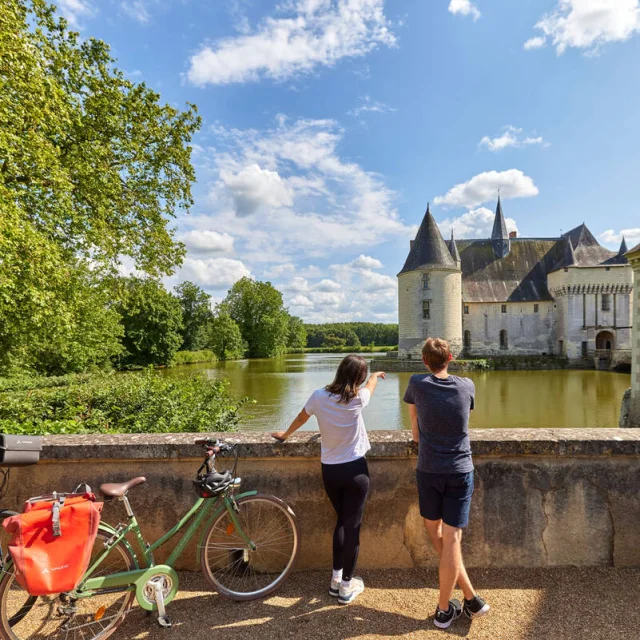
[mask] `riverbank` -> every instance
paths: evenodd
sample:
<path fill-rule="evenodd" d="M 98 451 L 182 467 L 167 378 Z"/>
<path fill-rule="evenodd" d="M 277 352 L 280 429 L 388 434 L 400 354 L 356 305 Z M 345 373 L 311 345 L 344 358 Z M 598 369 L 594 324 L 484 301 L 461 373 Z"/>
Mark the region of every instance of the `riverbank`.
<path fill-rule="evenodd" d="M 449 364 L 449 371 L 462 372 L 498 370 L 555 370 L 572 368 L 579 369 L 593 369 L 593 366 L 576 366 L 567 358 L 552 356 L 519 355 L 515 356 L 496 356 L 465 359 L 456 359 Z M 423 362 L 418 359 L 398 358 L 396 354 L 388 354 L 387 357 L 376 357 L 370 362 L 371 369 L 393 372 L 421 372 L 425 370 Z"/>

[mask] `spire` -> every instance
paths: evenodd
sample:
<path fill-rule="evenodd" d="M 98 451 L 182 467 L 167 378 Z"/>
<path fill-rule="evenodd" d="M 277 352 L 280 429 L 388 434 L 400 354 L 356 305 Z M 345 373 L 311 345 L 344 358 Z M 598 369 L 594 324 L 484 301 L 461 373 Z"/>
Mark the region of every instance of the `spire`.
<path fill-rule="evenodd" d="M 449 246 L 451 255 L 458 265 L 461 261 L 460 255 L 454 237 L 454 231 L 452 226 L 451 233 L 451 238 Z"/>
<path fill-rule="evenodd" d="M 498 193 L 498 198 L 493 228 L 491 238 L 494 254 L 497 258 L 504 258 L 510 253 L 510 242 L 501 204 L 500 196 Z"/>
<path fill-rule="evenodd" d="M 500 195 L 498 195 L 498 198 L 494 223 L 492 234 L 491 236 L 492 240 L 503 239 L 508 239 L 509 237 L 505 221 L 501 204 Z"/>
<path fill-rule="evenodd" d="M 623 235 L 618 255 L 619 256 L 623 256 L 628 250 L 625 238 Z"/>
<path fill-rule="evenodd" d="M 430 211 L 430 205 L 428 205 L 423 219 L 405 263 L 400 273 L 411 271 L 427 266 L 432 266 L 456 269 L 458 266 L 451 254 L 447 245 L 442 236 L 437 224 Z"/>

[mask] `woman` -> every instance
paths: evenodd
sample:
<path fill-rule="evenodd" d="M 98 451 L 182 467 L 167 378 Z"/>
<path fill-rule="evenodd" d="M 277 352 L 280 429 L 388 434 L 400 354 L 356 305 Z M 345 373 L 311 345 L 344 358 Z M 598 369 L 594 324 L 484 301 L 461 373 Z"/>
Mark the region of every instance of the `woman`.
<path fill-rule="evenodd" d="M 331 596 L 338 597 L 339 604 L 346 604 L 353 601 L 364 589 L 363 579 L 352 577 L 359 551 L 359 536 L 365 501 L 369 490 L 369 474 L 365 455 L 370 446 L 361 412 L 367 406 L 380 378 L 385 379 L 385 372 L 373 373 L 364 387 L 360 388 L 365 382 L 368 368 L 365 359 L 355 354 L 350 354 L 343 359 L 331 384 L 314 392 L 286 432 L 276 432 L 271 435 L 278 440 L 284 441 L 315 414 L 321 435 L 321 451 L 322 473 L 325 490 L 337 514 L 337 521 L 333 538 L 333 571 L 329 592 Z"/>

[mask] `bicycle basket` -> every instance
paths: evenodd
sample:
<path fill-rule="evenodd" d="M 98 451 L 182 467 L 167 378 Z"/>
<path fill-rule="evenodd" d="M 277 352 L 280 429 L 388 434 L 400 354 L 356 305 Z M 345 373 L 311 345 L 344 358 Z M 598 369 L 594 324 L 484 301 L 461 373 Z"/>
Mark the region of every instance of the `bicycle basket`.
<path fill-rule="evenodd" d="M 12 537 L 9 548 L 15 567 L 15 576 L 18 583 L 32 596 L 62 593 L 75 589 L 88 567 L 97 534 L 103 503 L 95 501 L 94 493 L 87 492 L 82 494 L 55 494 L 32 499 L 27 502 L 23 513 L 7 519 L 2 523 L 5 529 Z"/>

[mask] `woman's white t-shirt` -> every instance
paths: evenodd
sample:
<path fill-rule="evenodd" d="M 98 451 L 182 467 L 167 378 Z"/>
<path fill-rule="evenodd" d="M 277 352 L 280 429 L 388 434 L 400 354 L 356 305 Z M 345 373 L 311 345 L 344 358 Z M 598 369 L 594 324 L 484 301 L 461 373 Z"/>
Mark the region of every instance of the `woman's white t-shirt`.
<path fill-rule="evenodd" d="M 364 456 L 370 448 L 369 441 L 361 413 L 363 408 L 369 404 L 371 394 L 369 390 L 365 388 L 360 389 L 355 397 L 348 404 L 338 403 L 340 397 L 329 393 L 325 388 L 315 390 L 304 407 L 307 414 L 316 416 L 321 436 L 321 463 L 326 464 L 340 464 L 350 462 Z"/>

